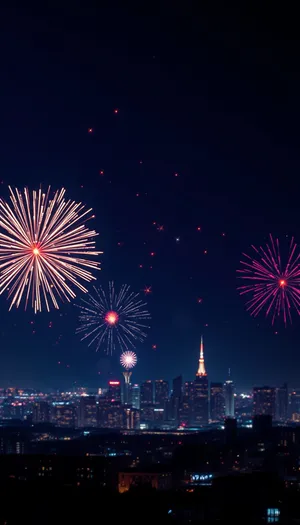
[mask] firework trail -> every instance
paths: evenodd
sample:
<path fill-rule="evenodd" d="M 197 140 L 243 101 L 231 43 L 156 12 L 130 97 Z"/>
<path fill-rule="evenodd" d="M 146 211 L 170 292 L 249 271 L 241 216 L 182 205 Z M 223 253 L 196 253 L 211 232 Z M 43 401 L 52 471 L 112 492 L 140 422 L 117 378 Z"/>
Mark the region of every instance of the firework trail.
<path fill-rule="evenodd" d="M 58 299 L 70 301 L 76 296 L 71 287 L 73 285 L 82 291 L 88 292 L 78 279 L 88 282 L 95 278 L 87 268 L 99 269 L 99 262 L 87 260 L 85 256 L 93 256 L 103 253 L 95 251 L 95 241 L 90 240 L 98 234 L 93 230 L 89 230 L 82 222 L 94 217 L 90 215 L 91 209 L 85 210 L 84 205 L 64 198 L 65 188 L 55 192 L 53 198 L 50 198 L 50 186 L 45 194 L 40 189 L 31 193 L 26 187 L 23 194 L 17 189 L 10 188 L 10 204 L 1 198 L 0 203 L 0 295 L 8 289 L 8 296 L 11 300 L 10 310 L 14 304 L 17 308 L 24 299 L 26 309 L 30 301 L 35 313 L 41 311 L 45 307 L 48 312 L 51 304 L 58 309 Z"/>
<path fill-rule="evenodd" d="M 126 351 L 122 353 L 120 357 L 120 363 L 124 368 L 128 370 L 133 368 L 136 365 L 137 361 L 137 357 L 135 353 L 131 351 Z"/>
<path fill-rule="evenodd" d="M 81 310 L 79 318 L 80 326 L 75 332 L 84 334 L 81 340 L 89 339 L 89 346 L 96 343 L 96 351 L 98 351 L 101 345 L 105 346 L 108 354 L 112 354 L 117 343 L 122 351 L 128 350 L 135 347 L 136 340 L 143 341 L 146 336 L 145 330 L 150 327 L 140 323 L 150 318 L 149 312 L 143 308 L 147 305 L 139 299 L 139 294 L 130 292 L 130 286 L 123 284 L 118 292 L 115 291 L 114 282 L 109 282 L 109 289 L 107 295 L 102 287 L 98 288 L 94 287 L 95 292 L 95 296 L 89 295 L 87 299 L 82 299 L 82 305 L 75 305 Z"/>
<path fill-rule="evenodd" d="M 244 268 L 237 270 L 239 278 L 250 280 L 249 284 L 238 287 L 240 295 L 248 294 L 252 295 L 251 299 L 246 303 L 247 309 L 255 318 L 261 311 L 265 311 L 266 316 L 270 316 L 273 325 L 277 318 L 282 318 L 286 326 L 288 322 L 292 322 L 292 309 L 294 308 L 298 315 L 300 314 L 300 255 L 297 251 L 297 245 L 292 237 L 289 246 L 289 250 L 286 264 L 282 264 L 282 257 L 278 238 L 274 240 L 270 233 L 270 242 L 264 247 L 259 247 L 251 246 L 254 251 L 254 258 L 244 253 L 243 254 L 247 261 L 240 261 Z"/>

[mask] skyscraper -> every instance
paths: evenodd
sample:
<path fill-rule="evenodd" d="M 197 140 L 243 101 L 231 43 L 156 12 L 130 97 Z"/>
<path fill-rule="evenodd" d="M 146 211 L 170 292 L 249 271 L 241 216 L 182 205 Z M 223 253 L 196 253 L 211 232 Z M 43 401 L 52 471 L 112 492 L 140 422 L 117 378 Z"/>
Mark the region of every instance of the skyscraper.
<path fill-rule="evenodd" d="M 107 398 L 109 402 L 116 404 L 121 404 L 121 382 L 116 380 L 112 380 L 108 382 L 109 386 L 107 393 Z"/>
<path fill-rule="evenodd" d="M 224 386 L 225 409 L 225 416 L 228 417 L 234 417 L 235 413 L 234 400 L 234 384 L 230 377 L 230 368 L 227 381 L 225 381 Z"/>
<path fill-rule="evenodd" d="M 138 384 L 134 384 L 131 388 L 131 403 L 132 407 L 136 409 L 140 409 L 140 387 Z"/>
<path fill-rule="evenodd" d="M 46 423 L 50 421 L 50 410 L 49 403 L 45 401 L 39 401 L 33 404 L 33 422 L 36 423 Z"/>
<path fill-rule="evenodd" d="M 300 391 L 298 390 L 292 390 L 291 394 L 290 395 L 290 418 L 295 421 L 298 421 L 300 418 Z"/>
<path fill-rule="evenodd" d="M 212 422 L 217 422 L 223 420 L 225 415 L 225 404 L 223 388 L 223 383 L 217 383 L 211 382 L 210 387 L 210 418 Z"/>
<path fill-rule="evenodd" d="M 66 403 L 61 402 L 57 402 L 53 404 L 52 411 L 52 422 L 61 427 L 72 427 L 76 426 L 77 422 L 76 411 L 75 406 L 74 406 L 68 402 Z"/>
<path fill-rule="evenodd" d="M 179 424 L 184 426 L 188 426 L 192 423 L 193 413 L 193 408 L 194 386 L 194 381 L 187 381 L 184 385 L 182 401 L 181 405 L 179 409 Z"/>
<path fill-rule="evenodd" d="M 141 385 L 140 392 L 140 400 L 141 406 L 153 404 L 153 384 L 151 380 L 146 380 L 148 381 L 144 381 Z"/>
<path fill-rule="evenodd" d="M 123 395 L 122 400 L 123 404 L 127 405 L 130 404 L 131 390 L 131 385 L 130 380 L 132 373 L 131 371 L 126 370 L 124 371 L 123 372 L 124 379 L 123 388 Z"/>
<path fill-rule="evenodd" d="M 93 427 L 97 426 L 97 409 L 96 400 L 95 396 L 81 396 L 80 400 L 79 409 L 79 419 L 78 417 L 80 427 Z"/>
<path fill-rule="evenodd" d="M 288 387 L 286 382 L 282 386 L 277 389 L 276 408 L 276 417 L 279 421 L 283 422 L 287 421 L 288 417 Z"/>
<path fill-rule="evenodd" d="M 205 369 L 204 356 L 204 352 L 203 337 L 201 336 L 200 350 L 200 354 L 198 370 L 194 381 L 193 404 L 193 425 L 197 426 L 208 425 L 208 381 L 207 374 Z"/>
<path fill-rule="evenodd" d="M 182 402 L 182 377 L 181 375 L 173 379 L 173 388 L 170 405 L 171 417 L 172 420 L 177 422 L 178 424 L 179 418 L 179 412 Z"/>
<path fill-rule="evenodd" d="M 275 388 L 267 386 L 261 387 L 253 387 L 253 415 L 270 415 L 274 420 L 276 411 L 275 412 L 276 400 L 276 393 Z"/>
<path fill-rule="evenodd" d="M 168 381 L 162 380 L 155 380 L 155 405 L 159 408 L 165 408 L 169 397 L 169 385 Z"/>

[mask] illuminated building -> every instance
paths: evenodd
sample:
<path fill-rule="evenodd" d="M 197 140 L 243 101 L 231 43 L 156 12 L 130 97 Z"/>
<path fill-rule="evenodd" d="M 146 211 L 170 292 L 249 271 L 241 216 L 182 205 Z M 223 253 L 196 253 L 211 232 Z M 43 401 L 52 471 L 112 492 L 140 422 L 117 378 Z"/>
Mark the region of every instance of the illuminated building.
<path fill-rule="evenodd" d="M 137 384 L 135 384 L 131 386 L 131 403 L 132 407 L 136 409 L 140 409 L 140 386 Z"/>
<path fill-rule="evenodd" d="M 123 395 L 122 400 L 123 404 L 127 405 L 130 404 L 131 392 L 131 385 L 130 380 L 132 373 L 132 371 L 126 370 L 127 371 L 123 371 L 122 373 L 124 377 L 123 390 Z"/>
<path fill-rule="evenodd" d="M 210 418 L 212 422 L 216 422 L 224 420 L 225 410 L 225 404 L 223 388 L 223 383 L 217 383 L 211 382 L 210 387 Z"/>
<path fill-rule="evenodd" d="M 18 419 L 23 420 L 25 415 L 25 404 L 21 402 L 14 401 L 13 403 L 3 405 L 4 412 L 3 413 L 4 417 L 8 417 L 10 419 Z"/>
<path fill-rule="evenodd" d="M 160 408 L 165 408 L 169 397 L 169 385 L 168 381 L 162 380 L 155 380 L 155 384 L 154 382 L 155 388 L 155 405 Z"/>
<path fill-rule="evenodd" d="M 77 426 L 77 422 L 76 411 L 75 406 L 68 403 L 61 402 L 53 403 L 52 412 L 52 423 L 60 427 L 73 427 Z"/>
<path fill-rule="evenodd" d="M 300 391 L 298 390 L 292 390 L 291 394 L 290 395 L 290 411 L 291 419 L 294 421 L 300 418 Z"/>
<path fill-rule="evenodd" d="M 118 486 L 120 494 L 126 492 L 132 487 L 149 486 L 157 490 L 170 490 L 172 487 L 172 474 L 168 472 L 159 472 L 151 471 L 143 472 L 135 471 L 131 469 L 130 471 L 124 471 L 119 473 L 119 484 Z"/>
<path fill-rule="evenodd" d="M 141 422 L 144 423 L 153 423 L 154 421 L 154 406 L 152 405 L 144 405 L 146 406 L 141 406 L 140 414 Z"/>
<path fill-rule="evenodd" d="M 165 409 L 163 408 L 158 408 L 154 407 L 153 414 L 153 418 L 154 426 L 159 426 L 164 422 L 165 416 Z"/>
<path fill-rule="evenodd" d="M 185 382 L 182 400 L 182 403 L 179 409 L 179 425 L 188 426 L 192 421 L 193 398 L 194 396 L 194 381 Z"/>
<path fill-rule="evenodd" d="M 168 419 L 170 419 L 178 423 L 179 421 L 179 411 L 181 407 L 182 403 L 182 377 L 181 375 L 173 379 L 173 389 L 171 397 L 169 406 L 169 410 L 170 414 L 169 413 Z"/>
<path fill-rule="evenodd" d="M 116 404 L 108 402 L 104 399 L 100 400 L 99 401 L 97 417 L 98 422 L 98 426 L 102 428 L 112 428 L 116 429 L 121 428 L 127 428 L 124 425 L 124 409 L 120 404 Z"/>
<path fill-rule="evenodd" d="M 39 401 L 33 404 L 33 422 L 36 423 L 46 423 L 50 422 L 50 408 L 48 402 L 44 401 Z"/>
<path fill-rule="evenodd" d="M 146 405 L 153 404 L 153 384 L 151 380 L 146 380 L 148 381 L 144 381 L 141 385 L 140 392 L 140 402 L 141 406 Z"/>
<path fill-rule="evenodd" d="M 225 416 L 228 417 L 234 417 L 235 413 L 234 400 L 234 384 L 232 380 L 230 378 L 230 368 L 229 370 L 228 379 L 224 384 L 224 388 L 225 408 Z"/>
<path fill-rule="evenodd" d="M 194 381 L 193 404 L 193 418 L 192 425 L 197 426 L 208 425 L 208 380 L 204 360 L 204 352 L 203 337 L 201 336 L 200 350 L 200 354 L 198 370 Z"/>
<path fill-rule="evenodd" d="M 274 420 L 275 416 L 276 396 L 276 392 L 275 388 L 267 386 L 261 387 L 253 387 L 253 415 L 270 415 Z"/>
<path fill-rule="evenodd" d="M 123 409 L 124 417 L 124 421 L 123 428 L 130 429 L 139 429 L 140 427 L 140 414 L 139 410 L 129 407 L 131 408 L 124 407 Z"/>
<path fill-rule="evenodd" d="M 112 403 L 119 404 L 121 404 L 121 381 L 112 380 L 108 382 L 109 386 L 106 396 L 108 401 Z"/>
<path fill-rule="evenodd" d="M 288 387 L 286 382 L 282 386 L 277 389 L 276 404 L 276 417 L 279 421 L 286 422 L 288 418 Z"/>
<path fill-rule="evenodd" d="M 78 423 L 80 427 L 93 427 L 97 426 L 97 409 L 96 400 L 95 396 L 81 396 L 80 400 L 79 411 L 79 419 Z"/>

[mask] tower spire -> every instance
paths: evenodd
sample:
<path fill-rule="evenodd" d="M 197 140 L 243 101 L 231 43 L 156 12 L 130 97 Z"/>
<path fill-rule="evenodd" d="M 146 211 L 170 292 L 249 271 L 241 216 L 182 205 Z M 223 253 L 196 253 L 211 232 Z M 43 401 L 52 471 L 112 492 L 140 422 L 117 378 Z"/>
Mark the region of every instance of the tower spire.
<path fill-rule="evenodd" d="M 200 351 L 200 355 L 199 362 L 198 371 L 196 375 L 199 377 L 200 376 L 206 376 L 207 374 L 205 369 L 204 358 L 204 350 L 203 337 L 201 334 Z"/>

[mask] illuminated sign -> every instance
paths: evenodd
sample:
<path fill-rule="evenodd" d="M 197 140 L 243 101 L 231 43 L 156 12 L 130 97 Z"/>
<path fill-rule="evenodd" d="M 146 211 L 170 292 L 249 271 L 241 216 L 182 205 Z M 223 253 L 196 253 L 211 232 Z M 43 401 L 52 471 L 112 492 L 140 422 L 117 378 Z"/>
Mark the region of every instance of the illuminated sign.
<path fill-rule="evenodd" d="M 207 481 L 211 481 L 213 477 L 213 475 L 211 474 L 191 474 L 191 476 L 190 477 L 192 482 Z"/>
<path fill-rule="evenodd" d="M 109 381 L 109 385 L 113 386 L 117 386 L 121 384 L 120 383 L 119 381 Z"/>

